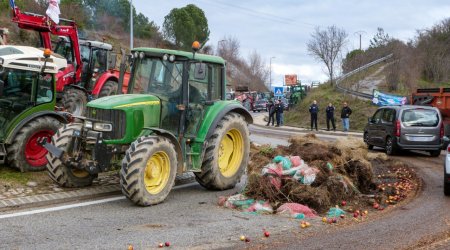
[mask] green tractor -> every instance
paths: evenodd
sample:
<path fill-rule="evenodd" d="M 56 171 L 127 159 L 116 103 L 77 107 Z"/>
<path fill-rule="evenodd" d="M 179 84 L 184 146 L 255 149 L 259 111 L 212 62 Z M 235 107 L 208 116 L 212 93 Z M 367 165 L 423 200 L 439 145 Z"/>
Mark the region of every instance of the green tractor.
<path fill-rule="evenodd" d="M 306 97 L 306 93 L 307 93 L 305 85 L 302 85 L 298 80 L 298 84 L 296 85 L 290 86 L 289 94 L 288 95 L 289 101 L 289 105 L 292 106 L 297 104 Z"/>
<path fill-rule="evenodd" d="M 250 146 L 248 124 L 253 121 L 248 111 L 237 101 L 226 101 L 226 76 L 225 61 L 218 57 L 193 53 L 180 51 L 150 48 L 138 48 L 133 50 L 133 65 L 127 94 L 105 97 L 89 102 L 87 106 L 86 117 L 78 117 L 78 122 L 66 125 L 59 130 L 45 146 L 49 150 L 47 167 L 51 178 L 60 185 L 66 187 L 79 187 L 91 185 L 98 173 L 110 170 L 118 159 L 122 159 L 120 170 L 120 184 L 124 195 L 136 204 L 144 206 L 157 204 L 165 200 L 173 186 L 176 175 L 190 171 L 194 173 L 198 182 L 207 189 L 222 190 L 232 188 L 237 184 L 245 170 L 249 159 Z"/>
<path fill-rule="evenodd" d="M 32 47 L 0 45 L 0 164 L 7 164 L 18 169 L 23 172 L 30 171 L 37 171 L 45 169 L 47 162 L 46 156 L 47 150 L 38 144 L 39 138 L 50 138 L 60 126 L 61 122 L 66 122 L 66 116 L 62 113 L 54 113 L 56 100 L 55 89 L 55 75 L 60 68 L 67 67 L 66 59 L 50 56 L 50 50 L 44 55 L 43 51 Z"/>

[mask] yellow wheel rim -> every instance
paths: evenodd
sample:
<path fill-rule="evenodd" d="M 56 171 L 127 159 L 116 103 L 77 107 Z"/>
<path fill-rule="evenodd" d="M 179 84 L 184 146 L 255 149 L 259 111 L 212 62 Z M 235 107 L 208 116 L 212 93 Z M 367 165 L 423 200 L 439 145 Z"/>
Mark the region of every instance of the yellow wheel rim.
<path fill-rule="evenodd" d="M 226 177 L 230 177 L 237 173 L 240 167 L 243 158 L 244 142 L 242 135 L 240 131 L 236 129 L 231 129 L 224 135 L 221 141 L 219 151 L 219 168 L 222 175 Z"/>
<path fill-rule="evenodd" d="M 144 172 L 144 183 L 147 191 L 151 194 L 157 194 L 161 192 L 167 184 L 169 179 L 170 173 L 170 163 L 168 155 L 162 151 L 158 151 L 151 156 L 147 162 Z"/>
<path fill-rule="evenodd" d="M 78 169 L 72 169 L 72 172 L 73 176 L 77 177 L 78 178 L 84 178 L 88 176 L 90 174 L 87 171 Z"/>

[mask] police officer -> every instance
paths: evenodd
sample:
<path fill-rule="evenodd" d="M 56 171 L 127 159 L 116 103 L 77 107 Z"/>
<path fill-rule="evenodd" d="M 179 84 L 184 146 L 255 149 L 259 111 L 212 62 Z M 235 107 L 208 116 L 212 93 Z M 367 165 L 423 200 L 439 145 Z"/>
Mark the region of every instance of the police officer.
<path fill-rule="evenodd" d="M 317 104 L 316 100 L 314 100 L 312 105 L 309 107 L 309 111 L 311 115 L 311 129 L 312 131 L 315 125 L 316 132 L 318 130 L 317 125 L 317 115 L 319 111 L 319 108 Z"/>
<path fill-rule="evenodd" d="M 334 131 L 336 131 L 335 121 L 334 114 L 335 108 L 332 103 L 329 103 L 326 109 L 326 117 L 327 127 L 327 131 L 330 131 L 330 122 L 331 122 L 333 130 Z"/>

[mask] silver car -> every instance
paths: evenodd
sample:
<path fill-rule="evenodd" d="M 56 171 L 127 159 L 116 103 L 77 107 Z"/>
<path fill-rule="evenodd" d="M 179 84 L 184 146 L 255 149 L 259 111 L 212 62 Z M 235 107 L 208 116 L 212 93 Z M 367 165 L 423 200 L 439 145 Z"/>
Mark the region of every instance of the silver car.
<path fill-rule="evenodd" d="M 368 123 L 364 131 L 364 140 L 370 149 L 376 146 L 385 148 L 387 154 L 391 155 L 400 150 L 423 150 L 429 152 L 431 156 L 436 157 L 440 155 L 442 146 L 444 141 L 444 127 L 441 114 L 438 108 L 426 106 L 405 105 L 403 106 L 388 106 L 379 108 L 372 117 L 368 118 Z"/>

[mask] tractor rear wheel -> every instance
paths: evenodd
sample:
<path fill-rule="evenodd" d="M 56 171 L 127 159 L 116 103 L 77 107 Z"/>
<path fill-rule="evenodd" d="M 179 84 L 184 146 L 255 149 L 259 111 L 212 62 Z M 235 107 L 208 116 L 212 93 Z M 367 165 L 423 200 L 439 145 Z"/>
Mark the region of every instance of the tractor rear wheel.
<path fill-rule="evenodd" d="M 195 173 L 197 181 L 205 188 L 215 190 L 223 190 L 233 188 L 240 180 L 248 164 L 250 148 L 249 133 L 248 127 L 244 117 L 236 113 L 229 113 L 222 118 L 215 130 L 208 140 L 207 146 L 204 157 L 201 172 Z"/>
<path fill-rule="evenodd" d="M 48 173 L 50 178 L 63 187 L 79 187 L 90 186 L 97 175 L 91 175 L 86 171 L 72 168 L 66 165 L 58 158 L 49 153 L 47 155 L 48 162 L 47 167 Z M 72 123 L 62 126 L 64 127 L 60 128 L 52 138 L 51 143 L 55 146 L 65 151 L 65 154 L 70 154 L 70 152 L 67 152 L 68 145 L 72 138 L 74 130 L 81 130 L 83 124 L 76 123 Z"/>
<path fill-rule="evenodd" d="M 99 98 L 112 95 L 116 95 L 118 92 L 118 83 L 110 80 L 111 81 L 107 81 L 103 86 L 98 96 Z"/>
<path fill-rule="evenodd" d="M 48 117 L 39 117 L 29 122 L 20 129 L 12 144 L 7 146 L 7 158 L 10 165 L 17 168 L 22 172 L 35 171 L 39 171 L 44 170 L 47 163 L 46 155 L 47 151 L 45 148 L 38 144 L 38 139 L 45 137 L 49 141 L 53 134 L 57 131 L 60 126 L 60 122 L 54 118 L 46 116 Z"/>
<path fill-rule="evenodd" d="M 167 138 L 159 136 L 143 136 L 134 141 L 127 151 L 122 163 L 120 174 L 120 181 L 122 192 L 127 198 L 136 204 L 143 206 L 148 206 L 157 204 L 163 202 L 166 198 L 174 185 L 177 169 L 177 154 L 174 145 Z"/>
<path fill-rule="evenodd" d="M 74 88 L 70 88 L 66 90 L 65 89 L 62 99 L 62 104 L 65 109 L 69 112 L 73 114 L 73 115 L 80 116 L 84 115 L 85 110 L 87 102 L 87 97 L 84 91 Z"/>

